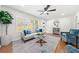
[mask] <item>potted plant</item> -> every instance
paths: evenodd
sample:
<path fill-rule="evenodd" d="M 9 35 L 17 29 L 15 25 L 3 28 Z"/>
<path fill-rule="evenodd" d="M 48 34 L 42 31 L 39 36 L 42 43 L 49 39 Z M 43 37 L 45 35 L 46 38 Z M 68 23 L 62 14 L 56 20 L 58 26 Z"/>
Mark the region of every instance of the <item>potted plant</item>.
<path fill-rule="evenodd" d="M 8 32 L 8 24 L 11 24 L 13 19 L 13 17 L 7 12 L 9 11 L 0 11 L 0 22 L 3 26 L 4 27 L 6 28 L 2 28 L 6 30 L 5 33 L 6 34 L 1 36 L 3 37 L 1 38 L 3 42 L 6 42 L 6 40 L 9 42 L 7 39 L 8 39 L 7 30 Z M 4 46 L 6 43 L 3 43 Z M 4 34 L 4 31 L 3 32 Z"/>
<path fill-rule="evenodd" d="M 6 25 L 6 34 L 7 36 L 7 32 L 8 24 L 11 24 L 13 19 L 11 15 L 6 11 L 0 11 L 0 21 L 1 23 Z"/>

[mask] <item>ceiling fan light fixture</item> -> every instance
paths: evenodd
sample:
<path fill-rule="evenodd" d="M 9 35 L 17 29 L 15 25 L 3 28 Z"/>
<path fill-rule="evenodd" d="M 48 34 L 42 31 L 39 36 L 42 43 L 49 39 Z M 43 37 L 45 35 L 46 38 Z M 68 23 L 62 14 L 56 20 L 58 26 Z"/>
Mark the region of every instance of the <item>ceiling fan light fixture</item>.
<path fill-rule="evenodd" d="M 47 13 L 47 11 L 43 12 L 46 13 Z"/>

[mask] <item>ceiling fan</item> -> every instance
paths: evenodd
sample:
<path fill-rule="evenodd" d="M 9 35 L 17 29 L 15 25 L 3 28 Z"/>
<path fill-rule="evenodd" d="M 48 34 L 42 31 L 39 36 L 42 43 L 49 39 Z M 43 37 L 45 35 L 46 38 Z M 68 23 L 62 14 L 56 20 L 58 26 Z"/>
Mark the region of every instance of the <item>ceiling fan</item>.
<path fill-rule="evenodd" d="M 50 5 L 48 5 L 43 9 L 45 10 L 37 10 L 42 13 L 39 15 L 45 14 L 49 15 L 49 12 L 56 11 L 56 9 L 49 9 Z"/>

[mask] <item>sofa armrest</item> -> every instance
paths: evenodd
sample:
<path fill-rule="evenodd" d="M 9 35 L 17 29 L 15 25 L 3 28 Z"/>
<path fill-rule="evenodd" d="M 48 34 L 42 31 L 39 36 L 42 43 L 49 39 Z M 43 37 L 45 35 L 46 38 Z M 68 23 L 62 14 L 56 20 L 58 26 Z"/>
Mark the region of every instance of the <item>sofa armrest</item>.
<path fill-rule="evenodd" d="M 62 37 L 66 37 L 71 33 L 67 32 L 61 32 L 61 39 Z"/>
<path fill-rule="evenodd" d="M 70 45 L 67 45 L 66 48 L 68 53 L 79 53 L 79 49 L 76 48 Z"/>
<path fill-rule="evenodd" d="M 68 32 L 61 32 L 61 40 L 62 40 L 66 42 L 69 42 L 67 40 L 70 33 Z"/>
<path fill-rule="evenodd" d="M 70 32 L 61 32 L 61 36 L 63 34 L 70 34 Z"/>

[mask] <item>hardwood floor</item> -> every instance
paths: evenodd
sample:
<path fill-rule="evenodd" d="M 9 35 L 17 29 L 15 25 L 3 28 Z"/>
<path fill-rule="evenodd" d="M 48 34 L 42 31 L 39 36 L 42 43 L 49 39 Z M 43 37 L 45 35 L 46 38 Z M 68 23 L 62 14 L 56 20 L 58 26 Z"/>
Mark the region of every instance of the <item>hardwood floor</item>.
<path fill-rule="evenodd" d="M 12 43 L 9 44 L 9 45 L 1 47 L 0 49 L 0 53 L 12 53 Z"/>
<path fill-rule="evenodd" d="M 66 44 L 60 40 L 60 41 L 57 47 L 56 48 L 56 49 L 54 53 L 64 53 L 65 52 L 65 48 Z M 0 48 L 0 53 L 12 53 L 12 43 L 7 46 Z"/>
<path fill-rule="evenodd" d="M 65 51 L 66 47 L 65 49 L 66 43 L 64 42 L 62 42 L 61 39 L 55 51 L 55 53 L 65 53 Z"/>

